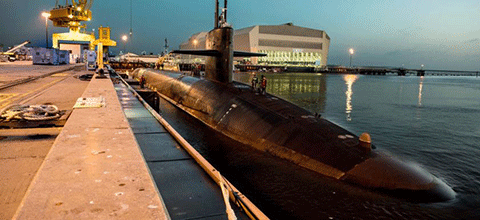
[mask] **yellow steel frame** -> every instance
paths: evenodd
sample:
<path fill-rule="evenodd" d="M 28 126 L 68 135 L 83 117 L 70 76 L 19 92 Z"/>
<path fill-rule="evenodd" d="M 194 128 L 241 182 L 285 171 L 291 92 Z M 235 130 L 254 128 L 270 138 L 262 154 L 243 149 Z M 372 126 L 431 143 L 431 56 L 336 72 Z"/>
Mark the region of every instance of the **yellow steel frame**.
<path fill-rule="evenodd" d="M 71 0 L 71 4 L 63 6 L 57 6 L 50 11 L 50 15 L 49 19 L 53 22 L 54 26 L 59 27 L 69 27 L 71 32 L 78 32 L 82 28 L 86 27 L 80 23 L 83 21 L 90 21 L 92 17 L 92 14 L 90 10 L 91 5 L 94 0 L 87 1 L 89 0 L 78 0 L 78 2 L 75 0 Z"/>
<path fill-rule="evenodd" d="M 110 28 L 108 27 L 104 27 L 100 26 L 99 29 L 99 38 L 96 40 L 92 42 L 93 49 L 96 45 L 97 46 L 97 50 L 99 53 L 97 56 L 97 62 L 103 69 L 103 53 L 107 52 L 108 54 L 108 47 L 117 45 L 116 41 L 111 40 L 110 37 Z"/>
<path fill-rule="evenodd" d="M 93 33 L 91 34 L 82 33 L 70 31 L 69 33 L 54 33 L 52 36 L 52 47 L 55 48 L 59 48 L 59 40 L 74 41 L 85 41 L 89 42 L 89 48 L 90 50 L 94 50 L 95 45 L 94 47 L 93 43 L 95 40 L 95 36 Z"/>
<path fill-rule="evenodd" d="M 104 27 L 100 26 L 99 29 L 99 38 L 93 42 L 94 47 L 100 43 L 102 43 L 103 46 L 115 46 L 117 45 L 116 41 L 111 40 L 110 37 L 110 28 L 108 27 Z"/>
<path fill-rule="evenodd" d="M 93 43 L 95 40 L 95 35 L 92 33 L 81 33 L 81 29 L 87 27 L 80 22 L 86 21 L 90 21 L 92 17 L 92 14 L 90 10 L 93 0 L 71 0 L 71 4 L 68 4 L 68 0 L 65 6 L 56 5 L 56 7 L 50 11 L 51 16 L 48 18 L 52 21 L 54 26 L 59 27 L 69 27 L 69 33 L 55 33 L 52 35 L 53 47 L 55 48 L 59 48 L 59 40 L 76 41 L 85 41 L 89 42 L 90 51 L 94 49 Z"/>

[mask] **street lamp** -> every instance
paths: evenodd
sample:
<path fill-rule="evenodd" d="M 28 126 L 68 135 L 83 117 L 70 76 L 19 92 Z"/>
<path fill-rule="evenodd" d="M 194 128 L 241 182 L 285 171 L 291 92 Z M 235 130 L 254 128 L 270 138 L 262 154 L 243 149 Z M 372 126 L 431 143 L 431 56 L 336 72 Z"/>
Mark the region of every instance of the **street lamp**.
<path fill-rule="evenodd" d="M 196 39 L 195 38 L 192 42 L 194 46 L 194 49 L 197 49 L 198 40 Z M 192 55 L 189 55 L 190 62 L 193 62 L 192 59 Z M 196 58 L 194 56 L 193 60 Z"/>
<path fill-rule="evenodd" d="M 42 12 L 42 14 L 40 14 L 44 17 L 45 17 L 46 34 L 46 48 L 48 48 L 48 19 L 51 15 L 50 13 L 46 12 Z"/>
<path fill-rule="evenodd" d="M 126 52 L 126 42 L 128 38 L 127 35 L 123 35 L 122 38 L 122 39 L 124 42 L 124 52 Z"/>
<path fill-rule="evenodd" d="M 354 53 L 355 52 L 353 48 L 351 48 L 349 49 L 350 59 L 350 68 L 352 65 L 352 57 Z"/>

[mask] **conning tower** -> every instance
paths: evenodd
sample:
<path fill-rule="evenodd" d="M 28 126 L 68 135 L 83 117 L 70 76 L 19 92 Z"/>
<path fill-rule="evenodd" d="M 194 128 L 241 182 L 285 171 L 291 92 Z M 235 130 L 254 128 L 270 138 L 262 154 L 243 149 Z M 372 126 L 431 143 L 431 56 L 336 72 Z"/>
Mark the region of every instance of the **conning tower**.
<path fill-rule="evenodd" d="M 227 11 L 227 0 L 224 1 L 224 7 L 221 14 L 219 16 L 219 2 L 220 1 L 216 0 L 215 21 L 214 29 L 210 31 L 207 35 L 206 40 L 206 49 L 211 50 L 218 51 L 218 54 L 215 56 L 210 56 L 206 59 L 205 70 L 205 76 L 207 79 L 214 80 L 218 82 L 227 83 L 232 83 L 233 63 L 233 28 L 227 23 L 227 19 L 226 15 Z"/>
<path fill-rule="evenodd" d="M 211 56 L 207 57 L 205 65 L 205 77 L 208 79 L 223 83 L 232 83 L 233 63 L 233 49 L 232 51 L 233 29 L 230 27 L 220 27 L 212 30 L 207 34 L 206 43 L 206 49 L 218 51 L 218 56 Z"/>
<path fill-rule="evenodd" d="M 205 78 L 211 80 L 222 83 L 232 83 L 233 77 L 232 78 L 233 70 L 233 57 L 267 56 L 265 54 L 240 51 L 233 51 L 233 40 L 234 30 L 227 22 L 227 0 L 224 1 L 224 7 L 219 15 L 219 1 L 216 0 L 215 19 L 215 24 L 214 29 L 209 32 L 206 37 L 206 50 L 175 50 L 171 52 L 174 53 L 206 56 L 207 56 L 205 66 Z"/>

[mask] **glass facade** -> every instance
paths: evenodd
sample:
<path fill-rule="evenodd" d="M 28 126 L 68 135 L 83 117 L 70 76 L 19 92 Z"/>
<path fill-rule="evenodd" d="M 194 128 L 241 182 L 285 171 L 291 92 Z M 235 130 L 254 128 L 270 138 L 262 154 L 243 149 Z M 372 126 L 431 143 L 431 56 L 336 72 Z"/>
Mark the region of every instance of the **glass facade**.
<path fill-rule="evenodd" d="M 257 51 L 268 55 L 263 57 L 258 57 L 258 64 L 263 65 L 269 64 L 278 65 L 291 65 L 312 66 L 316 66 L 321 65 L 322 58 L 320 53 L 314 52 L 301 52 L 301 50 L 293 51 L 280 51 L 262 50 Z"/>

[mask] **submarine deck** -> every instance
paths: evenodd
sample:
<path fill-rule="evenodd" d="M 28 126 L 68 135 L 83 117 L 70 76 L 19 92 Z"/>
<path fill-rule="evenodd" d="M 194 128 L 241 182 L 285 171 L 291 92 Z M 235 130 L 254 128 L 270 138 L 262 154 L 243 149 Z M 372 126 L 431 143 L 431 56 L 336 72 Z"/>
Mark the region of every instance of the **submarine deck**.
<path fill-rule="evenodd" d="M 338 169 L 338 173 L 346 172 L 365 160 L 369 156 L 357 147 L 359 143 L 357 136 L 343 128 L 329 121 L 322 118 L 320 114 L 308 111 L 272 94 L 268 94 L 262 95 L 252 90 L 251 87 L 242 83 L 234 82 L 233 85 L 237 90 L 237 96 L 244 102 L 269 114 L 262 114 L 262 119 L 268 121 L 272 121 L 271 124 L 275 124 L 276 129 L 271 132 L 265 132 L 269 129 L 260 126 L 260 123 L 248 130 L 253 133 L 263 133 L 264 138 L 273 142 L 280 143 L 297 152 L 300 152 L 324 163 L 332 166 Z M 320 143 L 325 147 L 320 153 L 317 148 Z M 308 130 L 313 130 L 318 131 L 315 133 L 309 133 Z M 234 113 L 230 113 L 232 118 L 236 117 Z M 330 157 L 325 155 L 338 155 L 335 157 Z M 249 114 L 245 114 L 247 118 Z"/>

